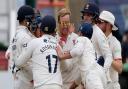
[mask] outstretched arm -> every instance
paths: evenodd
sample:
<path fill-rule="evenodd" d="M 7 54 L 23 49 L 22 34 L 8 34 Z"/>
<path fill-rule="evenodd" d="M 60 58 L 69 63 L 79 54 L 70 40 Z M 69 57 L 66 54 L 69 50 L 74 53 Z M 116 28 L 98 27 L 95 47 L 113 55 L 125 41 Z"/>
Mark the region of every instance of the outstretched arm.
<path fill-rule="evenodd" d="M 72 57 L 69 51 L 67 52 L 65 52 L 63 53 L 60 47 L 61 46 L 57 46 L 56 50 L 58 55 L 58 56 L 61 60 L 68 59 L 72 58 Z"/>

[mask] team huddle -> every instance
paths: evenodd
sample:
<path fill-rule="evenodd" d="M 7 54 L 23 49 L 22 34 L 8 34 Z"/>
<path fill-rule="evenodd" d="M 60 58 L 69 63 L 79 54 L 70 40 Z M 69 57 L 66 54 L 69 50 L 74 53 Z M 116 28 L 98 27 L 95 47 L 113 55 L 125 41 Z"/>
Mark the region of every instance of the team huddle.
<path fill-rule="evenodd" d="M 81 11 L 82 15 L 82 22 L 78 30 L 78 33 L 75 33 L 75 29 L 74 25 L 70 21 L 71 13 L 69 9 L 65 8 L 61 9 L 58 13 L 58 20 L 57 22 L 53 16 L 47 15 L 42 18 L 37 13 L 32 7 L 26 5 L 19 8 L 17 15 L 17 20 L 19 21 L 19 25 L 17 28 L 15 35 L 11 41 L 5 56 L 11 61 L 10 66 L 14 79 L 14 89 L 121 89 L 118 80 L 118 74 L 121 73 L 122 69 L 121 45 L 115 36 L 112 35 L 112 31 L 118 30 L 115 24 L 115 17 L 111 12 L 104 10 L 100 12 L 98 6 L 92 3 L 87 3 Z"/>

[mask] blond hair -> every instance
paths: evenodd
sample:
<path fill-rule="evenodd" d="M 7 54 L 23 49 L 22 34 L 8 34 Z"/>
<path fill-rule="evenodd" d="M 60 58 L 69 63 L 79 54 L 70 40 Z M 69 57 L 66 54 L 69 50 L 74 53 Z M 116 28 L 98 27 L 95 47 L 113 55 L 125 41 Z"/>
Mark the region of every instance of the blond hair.
<path fill-rule="evenodd" d="M 65 8 L 64 8 L 59 11 L 58 12 L 58 23 L 60 23 L 60 17 L 62 17 L 66 15 L 71 15 L 71 13 L 69 9 Z"/>

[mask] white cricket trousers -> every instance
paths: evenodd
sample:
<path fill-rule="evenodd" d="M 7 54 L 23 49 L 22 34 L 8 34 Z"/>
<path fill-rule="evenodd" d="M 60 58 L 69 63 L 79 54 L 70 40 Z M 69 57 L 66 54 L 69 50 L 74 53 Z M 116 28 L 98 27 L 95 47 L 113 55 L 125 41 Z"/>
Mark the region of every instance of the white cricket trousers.
<path fill-rule="evenodd" d="M 39 87 L 34 88 L 36 89 L 62 89 L 62 86 L 56 84 L 53 84 L 49 85 L 43 85 Z"/>
<path fill-rule="evenodd" d="M 115 82 L 112 82 L 108 84 L 107 83 L 107 88 L 105 89 L 121 89 L 120 86 L 121 85 L 117 82 L 119 81 Z"/>
<path fill-rule="evenodd" d="M 105 73 L 103 70 L 103 68 L 98 65 L 97 67 L 97 65 L 91 68 L 87 71 L 82 73 L 81 75 L 83 75 L 82 79 L 83 78 L 86 80 L 82 80 L 84 85 L 85 85 L 85 88 L 88 89 L 105 89 L 107 82 L 106 78 Z"/>
<path fill-rule="evenodd" d="M 25 82 L 24 81 L 19 79 L 15 79 L 14 82 L 14 89 L 34 89 L 33 85 L 31 84 L 29 84 Z"/>

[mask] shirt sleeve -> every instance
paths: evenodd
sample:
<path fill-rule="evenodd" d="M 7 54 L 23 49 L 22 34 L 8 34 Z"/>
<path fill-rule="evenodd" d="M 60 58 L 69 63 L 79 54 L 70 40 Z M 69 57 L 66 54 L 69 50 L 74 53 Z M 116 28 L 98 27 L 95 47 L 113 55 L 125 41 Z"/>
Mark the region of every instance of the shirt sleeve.
<path fill-rule="evenodd" d="M 114 59 L 121 59 L 122 58 L 121 53 L 121 46 L 120 42 L 116 42 L 115 44 L 112 52 Z"/>
<path fill-rule="evenodd" d="M 72 57 L 76 57 L 81 56 L 84 50 L 84 41 L 81 40 L 83 39 L 77 39 L 75 45 L 71 51 L 70 52 L 70 53 Z"/>
<path fill-rule="evenodd" d="M 23 67 L 24 64 L 30 59 L 31 59 L 34 48 L 35 50 L 35 45 L 36 41 L 35 43 L 33 39 L 31 42 L 29 42 L 26 48 L 26 50 L 22 51 L 22 52 L 18 58 L 15 62 L 15 65 L 18 67 Z"/>
<path fill-rule="evenodd" d="M 5 58 L 8 58 L 9 55 L 9 60 L 12 60 L 12 56 L 11 55 L 12 51 L 12 47 L 13 43 L 12 44 L 13 39 L 11 39 L 9 45 L 9 46 L 5 54 Z"/>
<path fill-rule="evenodd" d="M 6 52 L 5 57 L 8 53 L 12 52 L 12 47 L 11 49 L 13 39 L 11 39 L 9 45 L 9 46 Z"/>
<path fill-rule="evenodd" d="M 101 52 L 103 57 L 104 57 L 105 60 L 104 67 L 106 69 L 110 68 L 112 61 L 112 53 L 107 40 L 104 36 L 100 34 L 97 39 L 98 42 L 97 42 L 100 48 L 100 52 Z"/>
<path fill-rule="evenodd" d="M 28 43 L 33 39 L 28 35 L 25 35 L 21 40 L 22 44 L 21 42 L 22 45 L 21 45 L 23 49 L 22 50 L 27 48 Z"/>

